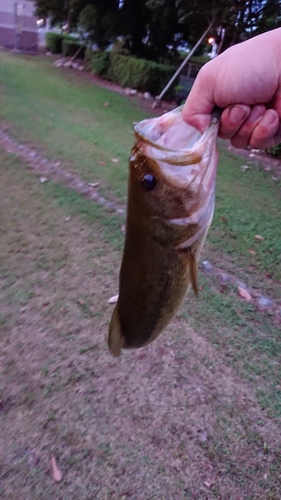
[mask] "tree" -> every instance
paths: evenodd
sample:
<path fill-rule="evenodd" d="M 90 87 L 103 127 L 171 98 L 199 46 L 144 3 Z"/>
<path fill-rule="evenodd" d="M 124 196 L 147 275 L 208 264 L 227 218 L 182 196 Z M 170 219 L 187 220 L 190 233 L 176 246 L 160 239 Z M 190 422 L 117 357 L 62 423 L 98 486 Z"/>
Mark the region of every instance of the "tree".
<path fill-rule="evenodd" d="M 257 34 L 281 25 L 281 5 L 280 0 L 193 0 L 189 2 L 185 0 L 34 0 L 37 13 L 40 17 L 51 17 L 52 23 L 68 23 L 70 29 L 76 28 L 79 24 L 87 33 L 92 42 L 97 44 L 100 48 L 104 48 L 117 37 L 121 37 L 128 52 L 136 56 L 157 59 L 165 55 L 168 45 L 176 46 L 182 39 L 194 45 L 207 28 L 214 22 L 212 34 L 215 38 L 221 52 L 231 45 Z"/>
<path fill-rule="evenodd" d="M 181 0 L 177 0 L 176 5 L 178 10 L 179 20 L 185 36 L 190 40 L 195 40 L 198 36 L 199 31 L 203 32 L 210 22 L 214 21 L 215 25 L 213 34 L 219 46 L 219 53 L 232 45 L 264 31 L 280 25 L 280 0 L 274 0 L 195 0 L 191 3 Z"/>
<path fill-rule="evenodd" d="M 57 23 L 62 24 L 68 20 L 69 16 L 69 2 L 65 0 L 36 0 L 34 1 L 36 8 L 36 13 L 38 17 L 45 18 L 50 17 L 53 25 Z"/>
<path fill-rule="evenodd" d="M 281 4 L 280 0 L 265 0 L 262 10 L 258 19 L 256 27 L 255 34 L 261 33 L 275 28 L 281 27 Z"/>
<path fill-rule="evenodd" d="M 173 46 L 176 50 L 177 42 L 177 37 L 175 36 L 179 31 L 178 14 L 174 0 L 147 0 L 146 5 L 149 10 L 149 19 L 147 25 L 147 44 L 151 51 L 151 54 L 155 54 L 156 57 L 163 56 L 167 53 L 168 45 Z M 178 43 L 180 43 L 180 39 L 178 37 Z"/>
<path fill-rule="evenodd" d="M 139 57 L 145 56 L 145 45 L 144 41 L 147 35 L 147 26 L 149 19 L 150 13 L 145 1 L 146 0 L 124 0 L 120 9 L 119 24 L 119 36 L 123 36 L 125 47 L 130 53 Z"/>
<path fill-rule="evenodd" d="M 80 29 L 87 35 L 86 38 L 97 45 L 101 50 L 105 50 L 112 40 L 117 36 L 118 30 L 118 3 L 114 0 L 107 2 L 107 5 L 103 2 L 88 3 L 82 10 L 79 15 L 77 23 Z"/>

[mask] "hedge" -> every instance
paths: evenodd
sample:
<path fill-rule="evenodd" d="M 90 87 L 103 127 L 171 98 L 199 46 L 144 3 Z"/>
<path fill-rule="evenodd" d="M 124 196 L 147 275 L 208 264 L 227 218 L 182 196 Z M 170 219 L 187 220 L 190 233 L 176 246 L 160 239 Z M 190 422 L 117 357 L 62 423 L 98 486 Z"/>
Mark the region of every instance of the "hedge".
<path fill-rule="evenodd" d="M 63 34 L 48 32 L 45 36 L 47 50 L 55 54 L 60 54 L 62 51 L 62 43 L 65 37 L 65 35 Z"/>
<path fill-rule="evenodd" d="M 153 95 L 158 95 L 176 71 L 176 68 L 169 66 L 142 59 L 138 59 L 131 56 L 127 56 L 112 52 L 92 52 L 87 51 L 86 58 L 89 67 L 97 74 L 107 79 L 124 87 L 130 87 L 141 91 L 145 91 L 149 92 Z M 171 90 L 168 97 L 174 92 Z M 174 86 L 178 83 L 175 81 Z"/>
<path fill-rule="evenodd" d="M 82 48 L 81 49 L 77 55 L 77 58 L 84 59 L 86 48 L 83 44 L 83 47 L 80 42 L 77 40 L 73 40 L 66 38 L 64 38 L 62 42 L 62 52 L 65 57 L 73 57 L 77 52 L 80 46 Z"/>
<path fill-rule="evenodd" d="M 64 57 L 70 57 L 74 56 L 78 49 L 81 44 L 77 38 L 64 34 L 58 33 L 48 32 L 45 37 L 46 41 L 46 49 L 55 54 L 59 54 L 63 53 Z M 83 46 L 77 57 L 83 59 L 85 55 L 86 48 L 87 47 Z"/>

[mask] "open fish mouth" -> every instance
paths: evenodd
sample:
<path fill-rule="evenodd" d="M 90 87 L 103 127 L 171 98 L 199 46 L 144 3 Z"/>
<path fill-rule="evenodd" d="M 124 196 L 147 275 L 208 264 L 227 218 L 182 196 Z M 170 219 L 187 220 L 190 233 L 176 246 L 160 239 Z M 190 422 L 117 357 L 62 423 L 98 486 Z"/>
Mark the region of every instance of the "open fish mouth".
<path fill-rule="evenodd" d="M 137 348 L 148 344 L 159 335 L 175 315 L 189 287 L 197 294 L 197 264 L 213 215 L 217 160 L 216 143 L 219 124 L 219 112 L 215 111 L 210 124 L 204 134 L 183 122 L 181 106 L 159 117 L 141 121 L 135 127 L 135 144 L 132 150 L 129 167 L 128 200 L 125 243 L 119 279 L 119 298 L 110 321 L 108 343 L 111 354 L 118 356 L 123 348 Z"/>
<path fill-rule="evenodd" d="M 206 132 L 202 134 L 198 131 L 184 122 L 182 118 L 183 105 L 157 118 L 143 120 L 134 127 L 136 139 L 143 145 L 140 146 L 147 156 L 155 160 L 162 161 L 168 164 L 176 166 L 184 166 L 199 163 L 203 156 L 208 156 L 213 145 L 212 137 L 217 136 L 220 114 L 218 110 L 213 111 L 211 122 Z"/>

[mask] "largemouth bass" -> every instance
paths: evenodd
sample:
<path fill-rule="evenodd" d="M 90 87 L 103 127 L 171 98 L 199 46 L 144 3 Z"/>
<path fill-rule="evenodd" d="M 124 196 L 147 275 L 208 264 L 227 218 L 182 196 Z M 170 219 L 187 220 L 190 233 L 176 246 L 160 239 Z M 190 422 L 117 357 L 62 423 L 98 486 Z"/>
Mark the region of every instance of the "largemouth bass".
<path fill-rule="evenodd" d="M 128 198 L 125 243 L 119 281 L 119 297 L 110 321 L 108 343 L 111 354 L 118 356 L 123 348 L 139 348 L 149 343 L 157 337 L 175 315 L 187 291 L 191 287 L 197 296 L 197 264 L 213 215 L 217 160 L 216 142 L 219 122 L 219 113 L 214 113 L 210 126 L 203 135 L 192 127 L 182 121 L 182 106 L 157 118 L 143 120 L 135 126 L 135 144 L 132 150 L 129 165 Z"/>

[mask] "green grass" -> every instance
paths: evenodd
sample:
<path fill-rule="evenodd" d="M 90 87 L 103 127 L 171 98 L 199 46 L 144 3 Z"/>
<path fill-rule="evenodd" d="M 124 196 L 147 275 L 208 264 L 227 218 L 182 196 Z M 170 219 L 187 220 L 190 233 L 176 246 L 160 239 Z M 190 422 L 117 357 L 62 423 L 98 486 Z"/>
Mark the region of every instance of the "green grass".
<path fill-rule="evenodd" d="M 124 195 L 124 187 L 126 182 L 128 158 L 133 139 L 133 123 L 145 117 L 124 97 L 101 88 L 82 78 L 69 72 L 64 73 L 52 66 L 52 61 L 45 58 L 21 57 L 0 53 L 1 118 L 13 124 L 14 133 L 25 141 L 44 148 L 48 154 L 67 161 L 71 167 L 78 168 L 80 173 L 88 180 L 101 179 L 120 195 Z M 119 158 L 119 164 L 111 163 L 110 158 Z M 99 162 L 106 162 L 101 166 Z"/>
<path fill-rule="evenodd" d="M 118 196 L 124 201 L 126 194 L 127 166 L 129 153 L 133 143 L 133 123 L 145 116 L 126 98 L 95 85 L 82 75 L 54 68 L 50 58 L 17 56 L 1 52 L 0 57 L 1 116 L 7 125 L 11 125 L 10 132 L 20 140 L 28 142 L 43 150 L 46 155 L 63 160 L 65 165 L 78 173 L 88 181 L 101 181 L 100 189 Z M 209 237 L 211 257 L 218 266 L 223 262 L 230 271 L 234 265 L 242 277 L 247 273 L 253 286 L 259 286 L 260 274 L 269 275 L 276 281 L 281 278 L 281 249 L 280 226 L 281 222 L 280 183 L 272 180 L 272 174 L 252 164 L 250 171 L 242 172 L 241 167 L 246 161 L 234 156 L 222 147 L 218 173 L 216 210 Z M 256 233 L 265 239 L 259 242 L 255 238 Z M 111 163 L 110 158 L 118 158 L 120 163 Z M 248 250 L 253 250 L 256 254 L 251 254 Z"/>
<path fill-rule="evenodd" d="M 230 261 L 241 267 L 253 273 L 255 269 L 271 273 L 276 281 L 281 279 L 281 240 L 280 236 L 281 218 L 281 200 L 280 191 L 281 183 L 271 179 L 274 174 L 265 171 L 259 166 L 252 163 L 250 169 L 243 172 L 240 167 L 245 164 L 245 160 L 230 153 L 224 149 L 220 147 L 220 156 L 217 185 L 216 208 L 213 222 L 209 235 L 209 240 L 215 251 L 222 251 L 228 255 Z M 264 240 L 256 240 L 255 235 L 261 235 Z M 248 250 L 253 250 L 256 254 L 251 254 Z"/>

